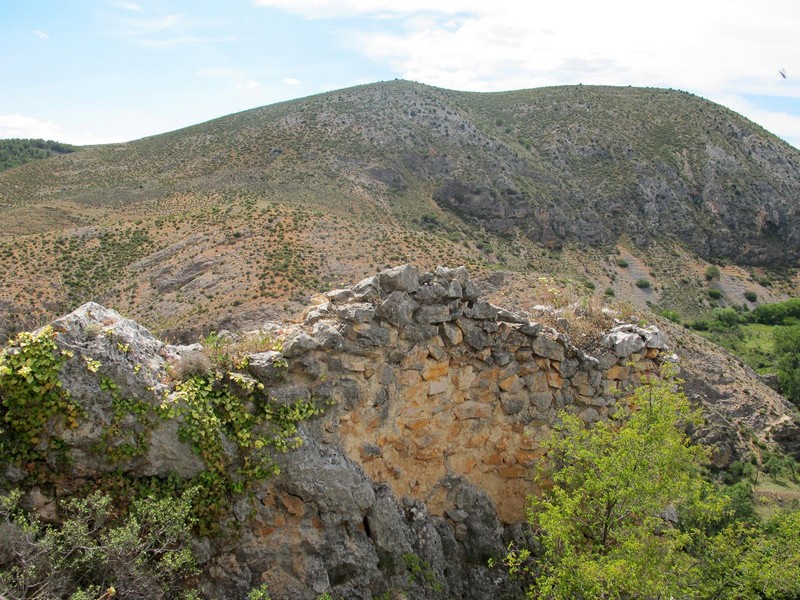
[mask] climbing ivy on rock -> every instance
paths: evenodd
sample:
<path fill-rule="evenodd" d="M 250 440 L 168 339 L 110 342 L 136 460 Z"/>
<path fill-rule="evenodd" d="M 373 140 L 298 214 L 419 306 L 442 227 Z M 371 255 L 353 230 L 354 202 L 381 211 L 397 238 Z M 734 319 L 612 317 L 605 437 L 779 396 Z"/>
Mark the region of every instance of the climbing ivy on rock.
<path fill-rule="evenodd" d="M 52 327 L 48 326 L 36 332 L 23 332 L 17 335 L 0 354 L 0 426 L 5 432 L 0 438 L 0 455 L 18 460 L 32 460 L 39 458 L 41 443 L 47 440 L 51 448 L 58 447 L 60 439 L 48 436 L 45 427 L 50 419 L 62 415 L 66 427 L 75 428 L 82 413 L 81 407 L 70 399 L 68 391 L 64 389 L 58 376 L 65 359 L 72 356 L 72 351 L 59 349 L 54 340 L 55 334 Z"/>

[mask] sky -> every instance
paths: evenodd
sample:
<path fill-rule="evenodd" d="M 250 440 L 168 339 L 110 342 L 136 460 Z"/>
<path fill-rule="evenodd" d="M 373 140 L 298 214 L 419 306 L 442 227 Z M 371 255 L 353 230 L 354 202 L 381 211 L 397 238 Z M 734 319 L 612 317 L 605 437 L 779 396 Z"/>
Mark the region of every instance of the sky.
<path fill-rule="evenodd" d="M 687 90 L 737 111 L 795 146 L 800 147 L 800 8 L 799 0 L 671 0 L 667 2 L 612 0 L 237 0 L 0 0 L 0 137 L 46 138 L 80 145 L 127 141 L 176 129 L 246 109 L 359 84 L 401 78 L 451 89 L 484 92 L 569 84 L 652 86 Z"/>

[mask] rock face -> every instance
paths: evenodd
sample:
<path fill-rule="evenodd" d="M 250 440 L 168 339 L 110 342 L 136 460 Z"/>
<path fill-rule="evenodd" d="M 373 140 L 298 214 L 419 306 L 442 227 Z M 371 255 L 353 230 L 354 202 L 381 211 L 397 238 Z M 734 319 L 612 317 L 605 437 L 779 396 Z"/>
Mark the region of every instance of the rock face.
<path fill-rule="evenodd" d="M 563 408 L 589 422 L 604 418 L 615 405 L 616 393 L 657 369 L 666 345 L 660 331 L 627 325 L 615 328 L 602 339 L 603 352 L 594 357 L 571 345 L 565 335 L 484 302 L 463 267 L 420 274 L 415 267 L 402 266 L 317 298 L 302 324 L 275 327 L 284 338 L 283 351 L 252 354 L 248 374 L 266 385 L 270 399 L 278 404 L 312 397 L 332 404 L 324 415 L 304 425 L 302 447 L 278 458 L 282 474 L 257 486 L 253 493 L 233 500 L 230 521 L 222 524 L 224 535 L 199 542 L 203 562 L 202 589 L 209 598 L 244 598 L 248 590 L 266 582 L 274 599 L 309 599 L 330 591 L 334 597 L 367 600 L 388 593 L 410 598 L 498 598 L 519 596 L 519 584 L 487 566 L 488 558 L 501 556 L 509 542 L 520 537 L 526 496 L 535 490 L 532 478 L 544 439 Z M 77 430 L 59 430 L 70 459 L 63 494 L 82 480 L 115 468 L 132 475 L 195 475 L 204 465 L 177 436 L 177 423 L 168 419 L 148 428 L 135 414 L 124 415 L 111 449 L 141 432 L 147 451 L 113 464 L 106 455 L 92 450 L 115 421 L 115 401 L 122 397 L 155 404 L 169 396 L 168 363 L 197 354 L 197 348 L 165 345 L 136 324 L 97 304 L 88 304 L 54 323 L 58 344 L 74 352 L 62 369 L 63 385 L 87 411 Z M 96 372 L 86 368 L 93 360 L 101 365 Z"/>

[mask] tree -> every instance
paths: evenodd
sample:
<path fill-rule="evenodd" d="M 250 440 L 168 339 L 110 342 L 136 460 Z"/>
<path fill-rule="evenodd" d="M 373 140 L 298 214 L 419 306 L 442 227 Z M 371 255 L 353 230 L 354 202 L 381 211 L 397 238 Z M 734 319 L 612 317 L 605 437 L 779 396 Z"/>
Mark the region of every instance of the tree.
<path fill-rule="evenodd" d="M 727 497 L 701 475 L 708 458 L 708 450 L 691 442 L 684 429 L 699 419 L 670 377 L 649 380 L 630 397 L 629 407 L 610 420 L 589 427 L 572 415 L 562 414 L 562 423 L 548 443 L 548 466 L 540 471 L 540 483 L 547 491 L 530 499 L 529 518 L 536 542 L 532 548 L 512 548 L 503 561 L 512 573 L 530 577 L 528 598 L 563 599 L 624 598 L 628 599 L 685 598 L 790 598 L 800 576 L 800 541 L 788 541 L 800 517 L 775 526 L 780 535 L 771 537 L 749 521 L 735 521 Z M 790 582 L 782 585 L 777 574 L 784 572 Z"/>
<path fill-rule="evenodd" d="M 782 393 L 791 401 L 796 404 L 800 404 L 800 324 L 785 328 L 776 328 L 774 334 L 774 349 L 776 357 L 775 364 Z"/>

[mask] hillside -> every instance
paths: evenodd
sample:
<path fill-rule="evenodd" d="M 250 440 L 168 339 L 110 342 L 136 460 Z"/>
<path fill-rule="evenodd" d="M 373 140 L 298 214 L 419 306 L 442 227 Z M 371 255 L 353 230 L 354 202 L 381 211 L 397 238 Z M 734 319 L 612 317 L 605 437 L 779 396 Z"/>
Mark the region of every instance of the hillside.
<path fill-rule="evenodd" d="M 575 86 L 486 94 L 453 92 L 401 80 L 357 87 L 250 110 L 177 131 L 123 144 L 96 147 L 0 173 L 0 202 L 6 222 L 0 237 L 0 267 L 7 273 L 0 299 L 8 330 L 24 321 L 39 321 L 91 299 L 110 303 L 159 331 L 178 336 L 197 329 L 253 323 L 298 308 L 310 294 L 406 261 L 431 269 L 437 264 L 462 264 L 502 282 L 495 291 L 522 309 L 550 299 L 548 289 L 572 298 L 579 292 L 695 314 L 719 304 L 742 306 L 749 290 L 763 300 L 779 299 L 799 289 L 795 268 L 800 252 L 800 153 L 735 113 L 694 96 L 671 90 Z M 710 302 L 702 275 L 706 260 L 722 261 L 721 300 Z M 555 274 L 553 285 L 537 285 L 538 278 Z M 634 285 L 647 278 L 648 288 Z"/>

